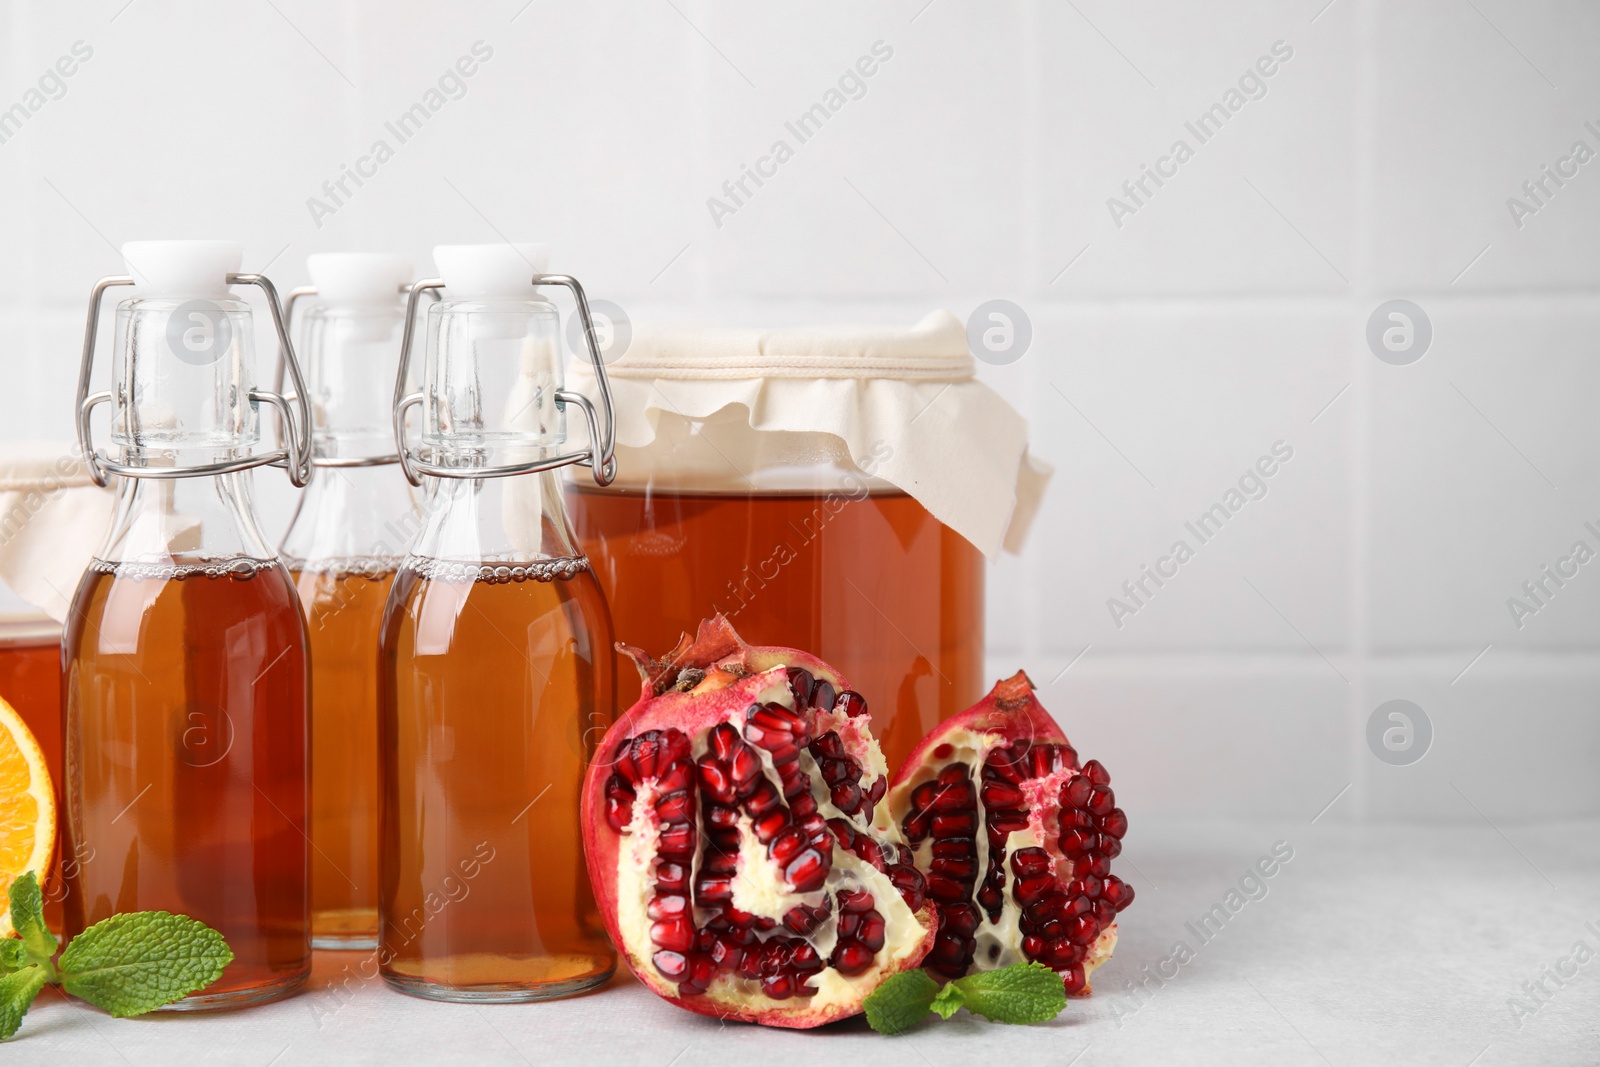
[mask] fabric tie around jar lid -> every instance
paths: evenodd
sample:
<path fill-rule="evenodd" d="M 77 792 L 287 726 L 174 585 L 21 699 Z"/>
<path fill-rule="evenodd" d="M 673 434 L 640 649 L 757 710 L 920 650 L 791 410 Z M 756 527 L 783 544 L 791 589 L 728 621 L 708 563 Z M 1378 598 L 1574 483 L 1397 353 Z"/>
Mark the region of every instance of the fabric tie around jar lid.
<path fill-rule="evenodd" d="M 720 475 L 727 491 L 760 487 L 732 458 L 761 455 L 801 465 L 829 458 L 845 461 L 915 498 L 938 520 L 963 535 L 989 557 L 1019 551 L 1054 468 L 1028 453 L 1026 421 L 999 395 L 976 379 L 964 327 L 954 315 L 941 309 L 910 328 L 832 326 L 774 330 L 635 326 L 627 351 L 606 366 L 616 406 L 620 488 L 657 479 L 705 488 Z M 724 469 L 684 469 L 686 451 L 665 446 L 688 435 L 690 421 L 716 431 L 715 453 Z M 586 359 L 573 359 L 568 383 L 595 398 L 594 374 Z"/>

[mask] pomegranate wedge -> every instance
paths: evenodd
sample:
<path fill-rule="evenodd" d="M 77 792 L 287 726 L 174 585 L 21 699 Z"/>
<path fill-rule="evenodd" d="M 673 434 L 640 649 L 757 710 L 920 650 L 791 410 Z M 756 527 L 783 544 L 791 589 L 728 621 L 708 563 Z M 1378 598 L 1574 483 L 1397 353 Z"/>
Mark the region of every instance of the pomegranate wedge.
<path fill-rule="evenodd" d="M 910 851 L 883 811 L 888 769 L 868 727 L 865 702 L 832 667 L 801 651 L 747 645 L 719 615 L 660 661 L 620 645 L 640 665 L 643 694 L 607 733 L 586 776 L 581 817 L 591 880 L 611 937 L 641 981 L 670 1001 L 694 1012 L 790 1028 L 812 1027 L 861 1012 L 863 1000 L 890 974 L 919 965 L 933 944 L 935 919 Z"/>
<path fill-rule="evenodd" d="M 1031 680 L 1022 672 L 1001 682 L 975 707 L 940 724 L 910 755 L 890 790 L 880 834 L 899 829 L 911 846 L 939 915 L 936 943 L 924 966 L 945 979 L 1035 960 L 1061 973 L 1067 993 L 1089 993 L 1089 974 L 1111 957 L 1117 935 L 1116 915 L 1133 900 L 1134 890 L 1109 870 L 1129 823 L 1116 804 L 1107 770 L 1096 760 L 1083 764 L 1061 729 L 1035 698 Z"/>

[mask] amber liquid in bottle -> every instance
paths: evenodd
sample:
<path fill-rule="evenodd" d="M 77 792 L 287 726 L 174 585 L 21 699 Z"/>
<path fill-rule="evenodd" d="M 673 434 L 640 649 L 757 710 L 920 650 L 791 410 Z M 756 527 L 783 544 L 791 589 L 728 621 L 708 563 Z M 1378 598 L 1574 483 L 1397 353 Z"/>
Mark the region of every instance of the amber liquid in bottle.
<path fill-rule="evenodd" d="M 312 661 L 312 765 L 310 822 L 312 936 L 318 947 L 373 947 L 377 928 L 378 842 L 378 646 L 383 614 L 394 576 L 393 561 L 374 559 L 294 569 L 294 578 L 306 618 Z"/>
<path fill-rule="evenodd" d="M 600 489 L 580 483 L 568 489 L 573 525 L 609 602 L 618 640 L 659 655 L 713 612 L 724 612 L 747 641 L 807 649 L 837 667 L 868 700 L 875 734 L 894 768 L 936 723 L 969 707 L 983 694 L 984 558 L 977 549 L 904 492 L 727 494 Z M 634 677 L 632 663 L 620 662 L 618 678 Z"/>
<path fill-rule="evenodd" d="M 302 983 L 309 968 L 306 809 L 306 715 L 305 634 L 293 585 L 281 563 L 240 558 L 159 565 L 93 563 L 78 592 L 63 640 L 68 854 L 88 854 L 69 875 L 64 917 L 69 935 L 117 912 L 163 910 L 190 915 L 221 931 L 235 956 L 215 984 L 175 1008 L 236 1006 L 278 996 Z"/>
<path fill-rule="evenodd" d="M 16 710 L 42 748 L 56 793 L 58 824 L 65 818 L 62 803 L 61 682 L 61 648 L 59 627 L 47 618 L 0 620 L 0 696 Z M 56 932 L 62 929 L 62 898 L 64 891 L 61 875 L 63 857 L 59 833 L 54 861 L 42 884 L 46 925 Z"/>
<path fill-rule="evenodd" d="M 611 637 L 598 584 L 586 568 L 569 578 L 535 579 L 521 566 L 411 559 L 398 573 L 384 624 L 381 741 L 384 752 L 382 847 L 386 850 L 380 958 L 386 980 L 410 993 L 456 1000 L 525 1000 L 574 992 L 602 982 L 616 966 L 584 868 L 577 815 L 582 778 L 590 751 L 609 725 L 613 698 Z"/>

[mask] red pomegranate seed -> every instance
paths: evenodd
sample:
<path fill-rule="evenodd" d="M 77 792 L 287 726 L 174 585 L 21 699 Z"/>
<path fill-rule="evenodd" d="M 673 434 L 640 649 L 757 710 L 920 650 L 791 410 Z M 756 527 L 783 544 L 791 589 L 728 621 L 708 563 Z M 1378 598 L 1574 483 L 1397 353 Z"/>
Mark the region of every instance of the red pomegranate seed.
<path fill-rule="evenodd" d="M 655 952 L 652 957 L 652 961 L 657 969 L 664 977 L 675 981 L 681 978 L 688 972 L 688 960 L 679 952 L 662 950 Z"/>
<path fill-rule="evenodd" d="M 791 826 L 776 837 L 768 848 L 773 859 L 780 864 L 785 864 L 796 856 L 801 848 L 809 845 L 809 839 L 803 830 L 796 826 Z"/>
<path fill-rule="evenodd" d="M 1071 779 L 1062 789 L 1060 796 L 1060 803 L 1063 808 L 1083 809 L 1087 806 L 1093 789 L 1093 785 L 1086 775 L 1080 775 Z"/>
<path fill-rule="evenodd" d="M 658 816 L 663 822 L 680 823 L 689 819 L 693 813 L 693 801 L 687 791 L 679 791 L 659 796 L 655 803 L 655 809 Z"/>
<path fill-rule="evenodd" d="M 681 864 L 669 862 L 662 862 L 657 865 L 656 870 L 657 887 L 663 890 L 673 890 L 684 893 L 688 888 L 689 868 Z"/>
<path fill-rule="evenodd" d="M 842 741 L 836 731 L 828 731 L 814 740 L 809 746 L 812 754 L 820 759 L 840 760 L 844 758 L 846 754 Z"/>
<path fill-rule="evenodd" d="M 1063 979 L 1065 991 L 1070 995 L 1075 995 L 1081 993 L 1087 984 L 1087 980 L 1084 968 L 1080 965 L 1075 965 L 1063 971 Z"/>
<path fill-rule="evenodd" d="M 1092 792 L 1087 807 L 1090 812 L 1097 816 L 1107 816 L 1113 809 L 1115 804 L 1113 792 L 1108 788 L 1096 787 Z"/>
<path fill-rule="evenodd" d="M 1066 922 L 1067 936 L 1072 942 L 1082 945 L 1089 945 L 1099 935 L 1100 925 L 1096 919 L 1086 914 L 1074 917 Z"/>
<path fill-rule="evenodd" d="M 980 795 L 985 806 L 992 808 L 1020 808 L 1024 802 L 1024 797 L 1020 788 L 1011 783 L 990 780 L 983 784 Z"/>
<path fill-rule="evenodd" d="M 695 834 L 693 826 L 686 821 L 662 828 L 658 847 L 662 853 L 675 855 L 692 853 Z"/>
<path fill-rule="evenodd" d="M 1059 839 L 1059 844 L 1062 851 L 1069 854 L 1074 854 L 1088 851 L 1092 849 L 1095 843 L 1096 835 L 1091 832 L 1070 829 L 1062 832 Z"/>
<path fill-rule="evenodd" d="M 719 937 L 714 941 L 708 956 L 716 967 L 723 970 L 738 970 L 743 958 L 744 949 L 729 937 Z"/>
<path fill-rule="evenodd" d="M 911 864 L 895 864 L 889 866 L 886 873 L 908 907 L 913 911 L 919 911 L 926 899 L 928 892 L 924 876 Z"/>
<path fill-rule="evenodd" d="M 1056 747 L 1049 744 L 1041 744 L 1032 748 L 1028 755 L 1030 777 L 1036 778 L 1045 777 L 1052 773 L 1059 766 Z"/>
<path fill-rule="evenodd" d="M 1052 863 L 1048 854 L 1041 848 L 1028 848 L 1019 850 L 1011 856 L 1011 869 L 1021 878 L 1028 878 L 1046 875 L 1051 871 Z"/>
<path fill-rule="evenodd" d="M 795 890 L 803 892 L 814 890 L 820 887 L 830 868 L 830 864 L 823 854 L 814 848 L 809 848 L 798 855 L 785 869 L 784 874 L 785 878 Z"/>
<path fill-rule="evenodd" d="M 649 930 L 652 941 L 663 949 L 685 954 L 695 946 L 695 931 L 692 921 L 687 917 L 681 916 L 677 918 L 654 923 Z"/>
<path fill-rule="evenodd" d="M 848 942 L 839 945 L 835 950 L 831 960 L 833 967 L 843 975 L 852 976 L 862 973 L 870 967 L 876 954 L 857 942 Z"/>
<path fill-rule="evenodd" d="M 1125 812 L 1119 808 L 1115 808 L 1102 817 L 1099 824 L 1102 832 L 1120 840 L 1125 836 L 1128 826 L 1128 821 Z"/>
<path fill-rule="evenodd" d="M 607 822 L 613 830 L 620 832 L 626 828 L 632 818 L 632 802 L 614 798 L 607 798 L 605 805 Z"/>
<path fill-rule="evenodd" d="M 886 932 L 886 923 L 883 917 L 874 910 L 866 913 L 857 935 L 858 941 L 874 953 L 882 949 L 885 942 Z"/>
<path fill-rule="evenodd" d="M 833 706 L 834 710 L 841 712 L 851 717 L 861 717 L 868 715 L 868 708 L 866 700 L 859 694 L 851 690 L 843 690 L 839 694 Z"/>
<path fill-rule="evenodd" d="M 841 913 L 847 912 L 862 913 L 873 909 L 874 902 L 872 894 L 864 890 L 841 889 L 834 895 Z"/>
<path fill-rule="evenodd" d="M 933 834 L 937 837 L 970 836 L 976 828 L 976 816 L 971 810 L 966 812 L 937 814 L 933 817 L 931 825 Z"/>
<path fill-rule="evenodd" d="M 1069 941 L 1059 938 L 1048 941 L 1039 960 L 1053 969 L 1058 970 L 1071 966 L 1081 960 L 1083 950 Z"/>
<path fill-rule="evenodd" d="M 790 824 L 788 814 L 780 806 L 772 809 L 765 814 L 755 818 L 752 823 L 752 829 L 759 842 L 767 845 Z"/>
<path fill-rule="evenodd" d="M 734 754 L 743 747 L 737 729 L 728 723 L 719 723 L 709 731 L 708 738 L 711 750 L 719 760 L 725 763 L 731 760 Z"/>
<path fill-rule="evenodd" d="M 786 672 L 789 683 L 797 706 L 802 706 L 809 703 L 814 683 L 813 675 L 805 669 L 796 667 L 789 667 Z"/>
<path fill-rule="evenodd" d="M 741 796 L 747 795 L 757 782 L 764 781 L 760 757 L 749 747 L 741 744 L 733 753 L 729 762 L 731 771 L 738 790 Z"/>
<path fill-rule="evenodd" d="M 853 814 L 859 810 L 862 799 L 861 790 L 855 781 L 844 781 L 832 787 L 830 797 L 833 804 L 842 812 L 849 814 Z"/>
<path fill-rule="evenodd" d="M 647 906 L 647 914 L 653 920 L 660 920 L 684 915 L 687 911 L 687 898 L 679 894 L 669 894 L 656 895 Z"/>
<path fill-rule="evenodd" d="M 1109 785 L 1111 779 L 1108 770 L 1097 760 L 1090 760 L 1083 768 L 1083 775 L 1089 779 L 1095 786 L 1104 786 Z"/>

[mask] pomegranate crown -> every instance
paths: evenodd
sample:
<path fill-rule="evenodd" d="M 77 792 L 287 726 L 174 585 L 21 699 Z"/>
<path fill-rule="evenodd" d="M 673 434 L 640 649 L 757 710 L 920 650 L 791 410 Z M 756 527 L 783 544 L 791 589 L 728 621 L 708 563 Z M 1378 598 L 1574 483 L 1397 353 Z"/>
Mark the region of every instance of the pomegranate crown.
<path fill-rule="evenodd" d="M 645 697 L 658 696 L 675 688 L 690 689 L 702 679 L 706 668 L 743 652 L 748 646 L 721 613 L 700 622 L 695 636 L 683 632 L 675 648 L 658 661 L 642 649 L 618 641 L 616 648 L 634 661 L 641 675 Z"/>

